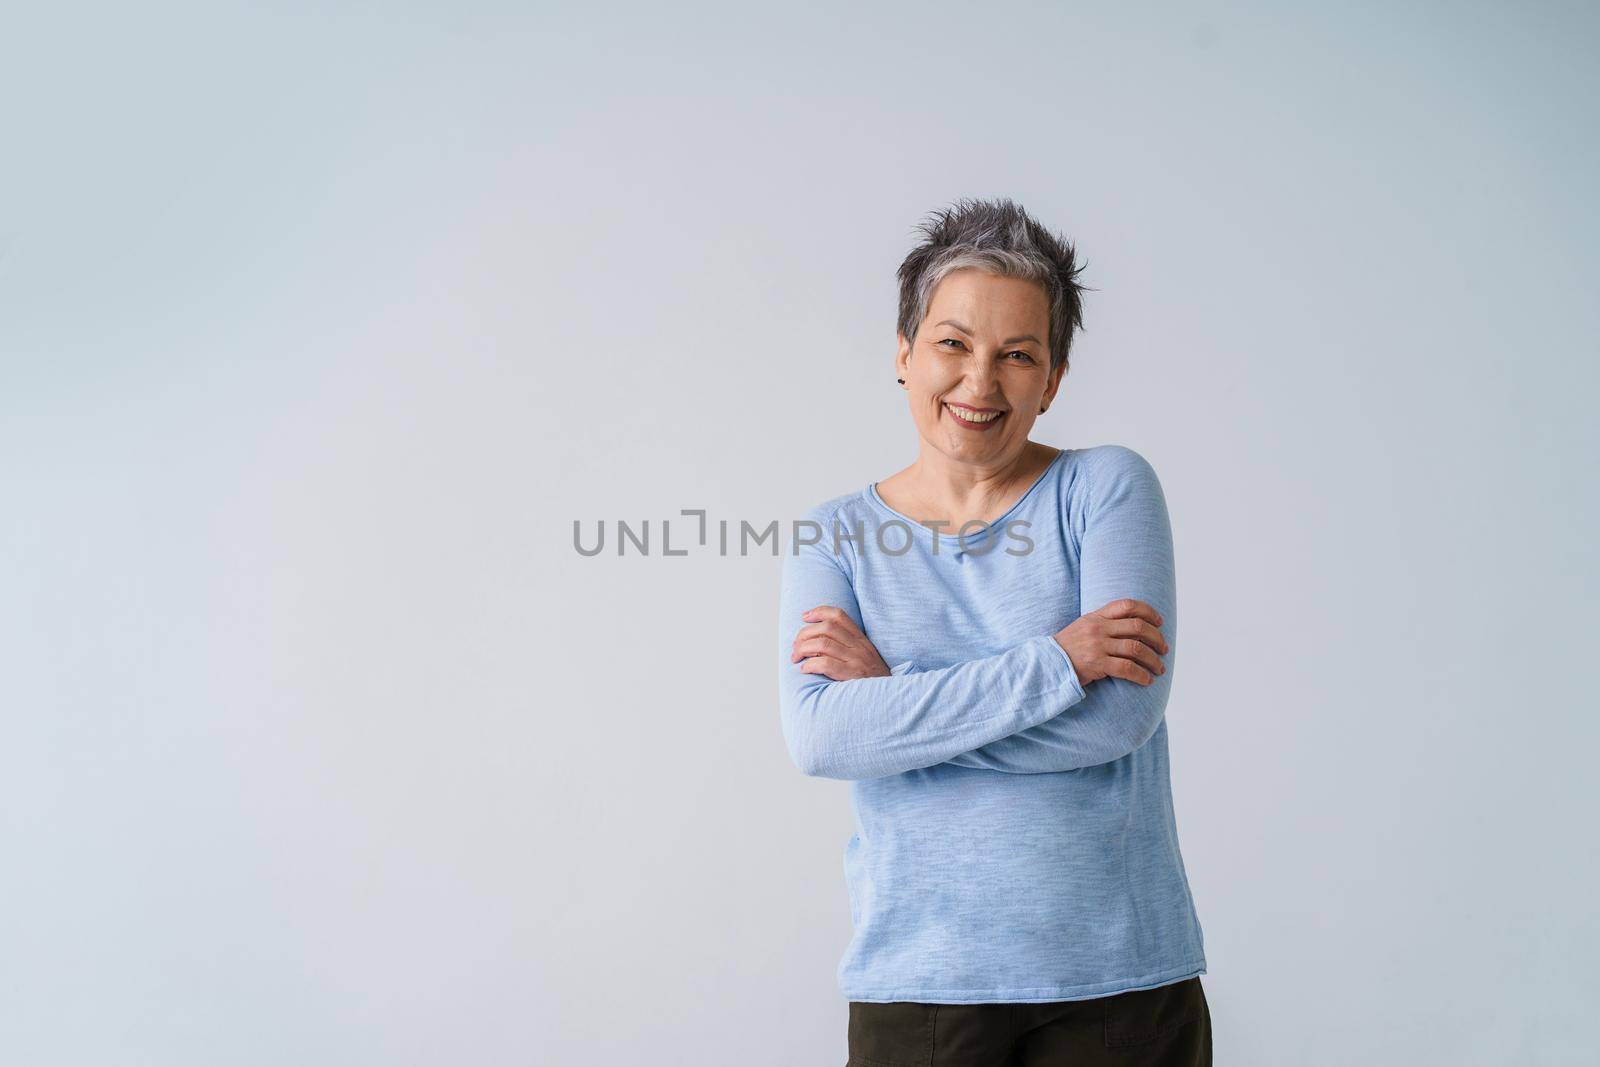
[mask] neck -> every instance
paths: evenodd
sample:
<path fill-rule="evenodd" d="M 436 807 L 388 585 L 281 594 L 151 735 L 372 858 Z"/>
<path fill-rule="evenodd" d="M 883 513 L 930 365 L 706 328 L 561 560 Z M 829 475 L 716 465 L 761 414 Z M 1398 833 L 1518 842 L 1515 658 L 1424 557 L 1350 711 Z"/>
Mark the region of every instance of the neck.
<path fill-rule="evenodd" d="M 917 461 L 905 470 L 905 484 L 912 494 L 933 510 L 957 514 L 972 514 L 993 510 L 998 504 L 1009 503 L 1019 487 L 1028 484 L 1059 450 L 1026 440 L 1015 453 L 984 461 L 968 462 L 957 460 L 924 444 Z"/>

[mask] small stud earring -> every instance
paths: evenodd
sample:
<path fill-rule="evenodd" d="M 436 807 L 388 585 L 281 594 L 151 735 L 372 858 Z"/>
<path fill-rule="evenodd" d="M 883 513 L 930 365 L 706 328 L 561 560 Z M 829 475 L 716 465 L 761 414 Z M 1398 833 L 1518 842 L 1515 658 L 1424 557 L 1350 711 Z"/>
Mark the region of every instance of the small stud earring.
<path fill-rule="evenodd" d="M 897 382 L 902 385 L 905 384 L 905 379 L 901 378 L 897 378 Z"/>

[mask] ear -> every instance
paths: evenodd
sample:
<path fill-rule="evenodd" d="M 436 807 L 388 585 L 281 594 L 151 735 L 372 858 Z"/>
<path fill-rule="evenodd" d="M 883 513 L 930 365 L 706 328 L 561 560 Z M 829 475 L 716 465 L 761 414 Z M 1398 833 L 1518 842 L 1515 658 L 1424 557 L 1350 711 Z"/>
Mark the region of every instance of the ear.
<path fill-rule="evenodd" d="M 1042 398 L 1042 406 L 1047 409 L 1052 403 L 1067 368 L 1067 363 L 1063 362 L 1060 366 L 1050 373 L 1048 382 Z"/>
<path fill-rule="evenodd" d="M 897 341 L 897 353 L 895 364 L 897 377 L 904 378 L 908 376 L 911 344 L 897 329 L 896 333 Z"/>

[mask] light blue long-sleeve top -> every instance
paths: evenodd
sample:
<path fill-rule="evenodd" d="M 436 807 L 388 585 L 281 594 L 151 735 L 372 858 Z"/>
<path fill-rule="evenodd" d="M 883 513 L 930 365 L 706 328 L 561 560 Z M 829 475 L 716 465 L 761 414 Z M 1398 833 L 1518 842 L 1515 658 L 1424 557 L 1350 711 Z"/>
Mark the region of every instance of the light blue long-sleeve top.
<path fill-rule="evenodd" d="M 1203 937 L 1180 854 L 1170 784 L 1165 711 L 1178 647 L 1174 552 L 1164 493 L 1150 463 L 1129 447 L 1104 445 L 1062 451 L 1009 511 L 984 529 L 937 532 L 889 508 L 872 485 L 811 508 L 784 554 L 779 621 L 781 723 L 791 759 L 808 776 L 850 780 L 856 831 L 844 848 L 844 869 L 854 932 L 836 975 L 846 1000 L 959 1003 L 1073 1000 L 1162 985 L 1206 972 Z M 1116 677 L 1080 684 L 1070 658 L 1052 636 L 1078 617 L 1121 597 L 1146 601 L 1163 617 L 1167 670 L 1147 686 Z M 825 603 L 846 611 L 891 667 L 891 676 L 834 681 L 790 662 L 803 611 Z"/>

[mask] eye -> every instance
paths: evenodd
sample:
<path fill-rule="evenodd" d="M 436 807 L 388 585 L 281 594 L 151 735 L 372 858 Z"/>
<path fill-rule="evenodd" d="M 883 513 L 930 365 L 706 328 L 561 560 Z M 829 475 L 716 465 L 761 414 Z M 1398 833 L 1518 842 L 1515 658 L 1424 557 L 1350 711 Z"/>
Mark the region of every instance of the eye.
<path fill-rule="evenodd" d="M 942 344 L 954 344 L 959 346 L 963 344 L 959 339 L 953 338 L 947 338 L 937 343 Z"/>
<path fill-rule="evenodd" d="M 1034 362 L 1033 357 L 1027 352 L 1020 350 L 1014 350 L 1007 355 L 1020 356 L 1029 363 Z"/>

